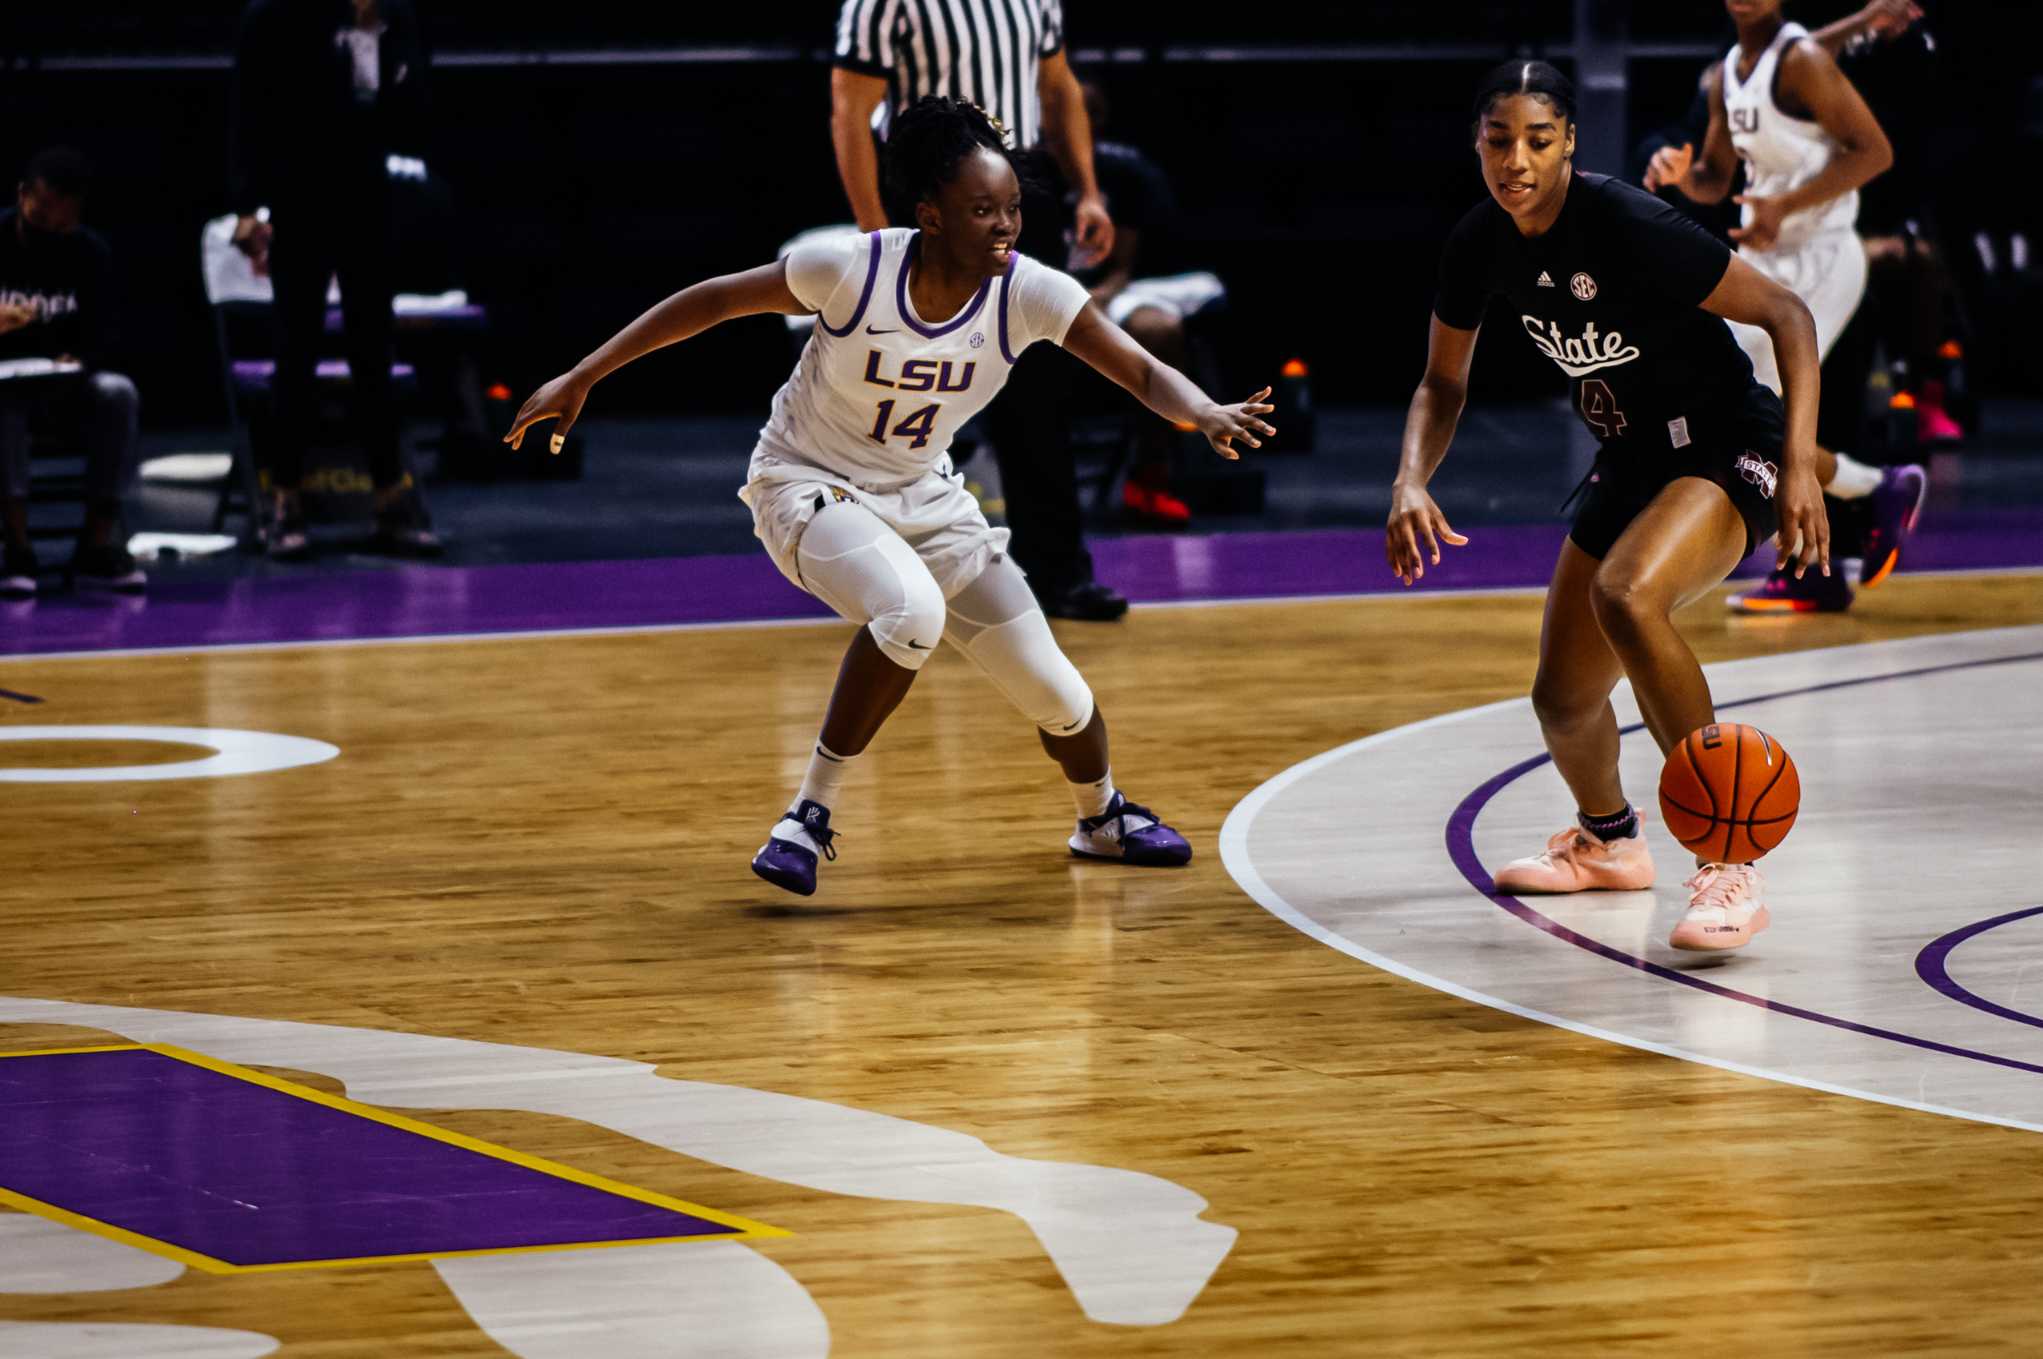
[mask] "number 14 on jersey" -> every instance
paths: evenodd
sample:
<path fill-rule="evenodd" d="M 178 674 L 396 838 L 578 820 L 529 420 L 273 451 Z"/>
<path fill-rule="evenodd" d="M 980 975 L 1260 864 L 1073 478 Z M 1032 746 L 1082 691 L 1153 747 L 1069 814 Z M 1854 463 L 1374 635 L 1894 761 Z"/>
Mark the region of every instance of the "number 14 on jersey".
<path fill-rule="evenodd" d="M 911 437 L 910 449 L 920 449 L 928 443 L 941 407 L 941 403 L 929 403 L 909 414 L 889 429 L 897 403 L 893 398 L 879 402 L 875 422 L 869 436 L 876 442 L 885 443 L 889 437 Z"/>

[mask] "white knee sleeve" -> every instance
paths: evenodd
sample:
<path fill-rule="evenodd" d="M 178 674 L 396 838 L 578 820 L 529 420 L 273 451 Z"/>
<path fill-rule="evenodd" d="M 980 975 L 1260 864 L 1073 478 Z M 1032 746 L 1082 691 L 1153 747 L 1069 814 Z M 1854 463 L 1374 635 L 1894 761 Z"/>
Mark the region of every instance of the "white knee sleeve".
<path fill-rule="evenodd" d="M 834 503 L 819 511 L 803 533 L 797 553 L 804 585 L 845 619 L 865 624 L 884 654 L 905 668 L 919 671 L 944 633 L 946 610 L 941 589 L 910 546 L 868 510 L 852 503 Z"/>
<path fill-rule="evenodd" d="M 1020 571 L 1003 556 L 952 599 L 946 638 L 970 659 L 1019 710 L 1052 736 L 1070 736 L 1085 728 L 1094 713 L 1094 699 L 1088 685 L 1057 644 Z"/>

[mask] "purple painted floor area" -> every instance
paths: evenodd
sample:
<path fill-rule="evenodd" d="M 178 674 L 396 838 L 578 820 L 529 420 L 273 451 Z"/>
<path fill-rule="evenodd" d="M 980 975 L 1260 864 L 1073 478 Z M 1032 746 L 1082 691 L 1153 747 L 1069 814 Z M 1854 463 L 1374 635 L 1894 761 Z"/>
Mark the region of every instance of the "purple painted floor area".
<path fill-rule="evenodd" d="M 430 636 L 823 617 L 828 610 L 783 579 L 762 553 L 623 561 L 445 567 L 198 583 L 160 579 L 146 599 L 62 594 L 34 602 L 0 604 L 0 655 Z M 1097 574 L 1137 603 L 1399 592 L 1384 562 L 1382 534 L 1371 529 L 1118 538 L 1094 543 Z M 1910 539 L 1903 570 L 2019 567 L 2043 564 L 2043 517 L 2028 509 L 1952 516 Z M 1415 591 L 1544 585 L 1566 529 L 1557 523 L 1471 527 L 1469 547 L 1449 551 Z"/>
<path fill-rule="evenodd" d="M 0 1187 L 237 1266 L 679 1237 L 740 1235 L 734 1228 L 571 1181 L 300 1098 L 145 1049 L 0 1058 Z"/>

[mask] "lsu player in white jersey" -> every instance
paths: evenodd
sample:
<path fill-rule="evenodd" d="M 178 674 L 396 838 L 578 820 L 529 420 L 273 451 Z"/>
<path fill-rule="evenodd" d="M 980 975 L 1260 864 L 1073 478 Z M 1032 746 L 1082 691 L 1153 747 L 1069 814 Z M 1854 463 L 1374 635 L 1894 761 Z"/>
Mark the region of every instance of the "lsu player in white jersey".
<path fill-rule="evenodd" d="M 1086 683 L 1060 649 L 1021 572 L 1005 554 L 1008 532 L 989 525 L 947 455 L 954 433 L 995 396 L 1020 352 L 1038 340 L 1060 344 L 1167 419 L 1198 428 L 1224 458 L 1273 434 L 1267 388 L 1239 404 L 1222 406 L 1111 323 L 1074 278 L 1015 252 L 1022 191 L 1003 132 L 975 105 L 931 96 L 896 117 L 881 166 L 892 205 L 916 226 L 853 234 L 798 248 L 778 263 L 692 285 L 659 304 L 524 402 L 506 439 L 515 449 L 535 422 L 556 418 L 555 449 L 599 379 L 630 361 L 739 315 L 814 314 L 818 322 L 758 439 L 743 491 L 759 538 L 787 578 L 859 626 L 844 658 L 806 778 L 751 864 L 758 877 L 802 896 L 815 892 L 818 858 L 835 859 L 831 816 L 850 763 L 861 756 L 939 641 L 952 643 L 1037 727 L 1046 752 L 1060 765 L 1078 808 L 1073 854 L 1140 865 L 1179 866 L 1192 856 L 1184 837 L 1114 787 L 1105 722 Z"/>
<path fill-rule="evenodd" d="M 1741 205 L 1741 224 L 1730 233 L 1743 260 L 1800 296 L 1814 317 L 1820 353 L 1826 357 L 1865 297 L 1868 268 L 1865 248 L 1857 233 L 1858 189 L 1892 166 L 1893 148 L 1872 112 L 1825 46 L 1782 12 L 1784 0 L 1725 0 L 1738 40 L 1709 78 L 1710 121 L 1700 156 L 1688 146 L 1662 148 L 1651 160 L 1644 183 L 1649 190 L 1672 184 L 1697 202 L 1718 203 L 1729 192 L 1739 160 L 1745 165 L 1746 187 L 1734 200 Z M 1828 449 L 1819 449 L 1818 476 L 1827 494 L 1842 500 L 1873 496 L 1872 523 L 1862 555 L 1861 583 L 1876 586 L 1891 571 L 1919 512 L 1927 480 L 1920 466 L 1879 469 Z M 1850 605 L 1850 586 L 1841 575 L 1800 579 L 1779 571 L 1764 587 L 1732 599 L 1741 612 L 1834 612 Z M 1752 361 L 1757 380 L 1779 392 L 1782 386 L 1771 341 L 1757 328 L 1730 323 L 1734 336 Z"/>

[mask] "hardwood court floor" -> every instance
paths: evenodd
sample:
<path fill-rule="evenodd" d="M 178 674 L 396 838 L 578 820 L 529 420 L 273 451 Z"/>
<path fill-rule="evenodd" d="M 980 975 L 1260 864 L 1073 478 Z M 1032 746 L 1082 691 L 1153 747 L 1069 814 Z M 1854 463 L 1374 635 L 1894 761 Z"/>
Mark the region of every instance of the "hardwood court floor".
<path fill-rule="evenodd" d="M 1120 628 L 1059 627 L 1114 726 L 1117 781 L 1187 832 L 1199 856 L 1184 872 L 1144 873 L 1069 860 L 1065 797 L 1031 732 L 966 665 L 942 653 L 852 780 L 840 814 L 842 856 L 806 903 L 762 886 L 745 864 L 802 769 L 845 632 L 828 626 L 20 661 L 0 665 L 0 683 L 46 700 L 10 722 L 240 727 L 314 737 L 342 748 L 332 763 L 243 778 L 5 786 L 9 840 L 0 995 L 398 1030 L 656 1062 L 663 1076 L 794 1094 L 967 1133 L 1011 1156 L 1135 1169 L 1190 1188 L 1240 1237 L 1183 1318 L 1163 1326 L 1088 1321 L 1021 1219 L 985 1208 L 847 1196 L 727 1169 L 566 1117 L 458 1107 L 409 1112 L 435 1124 L 795 1232 L 759 1244 L 820 1306 L 837 1357 L 1466 1355 L 1690 1352 L 1702 1339 L 1733 1354 L 2025 1353 L 2042 1318 L 2043 1188 L 2035 1136 L 1737 1076 L 1548 1028 L 1422 988 L 1321 947 L 1255 907 L 1228 879 L 1213 845 L 1220 822 L 1245 792 L 1289 765 L 1357 736 L 1526 691 L 1539 620 L 1536 595 L 1412 597 L 1139 610 Z M 0 1321 L 155 1323 L 252 1329 L 280 1338 L 282 1356 L 501 1354 L 429 1266 L 407 1265 L 226 1277 L 190 1273 L 160 1288 L 0 1298 Z M 1683 620 L 1704 660 L 2043 620 L 2043 576 L 1896 579 L 1846 617 L 1728 621 L 1711 600 Z M 177 757 L 163 748 L 53 743 L 0 747 L 0 764 L 108 764 Z M 84 1027 L 0 1023 L 0 1051 L 105 1037 Z"/>

